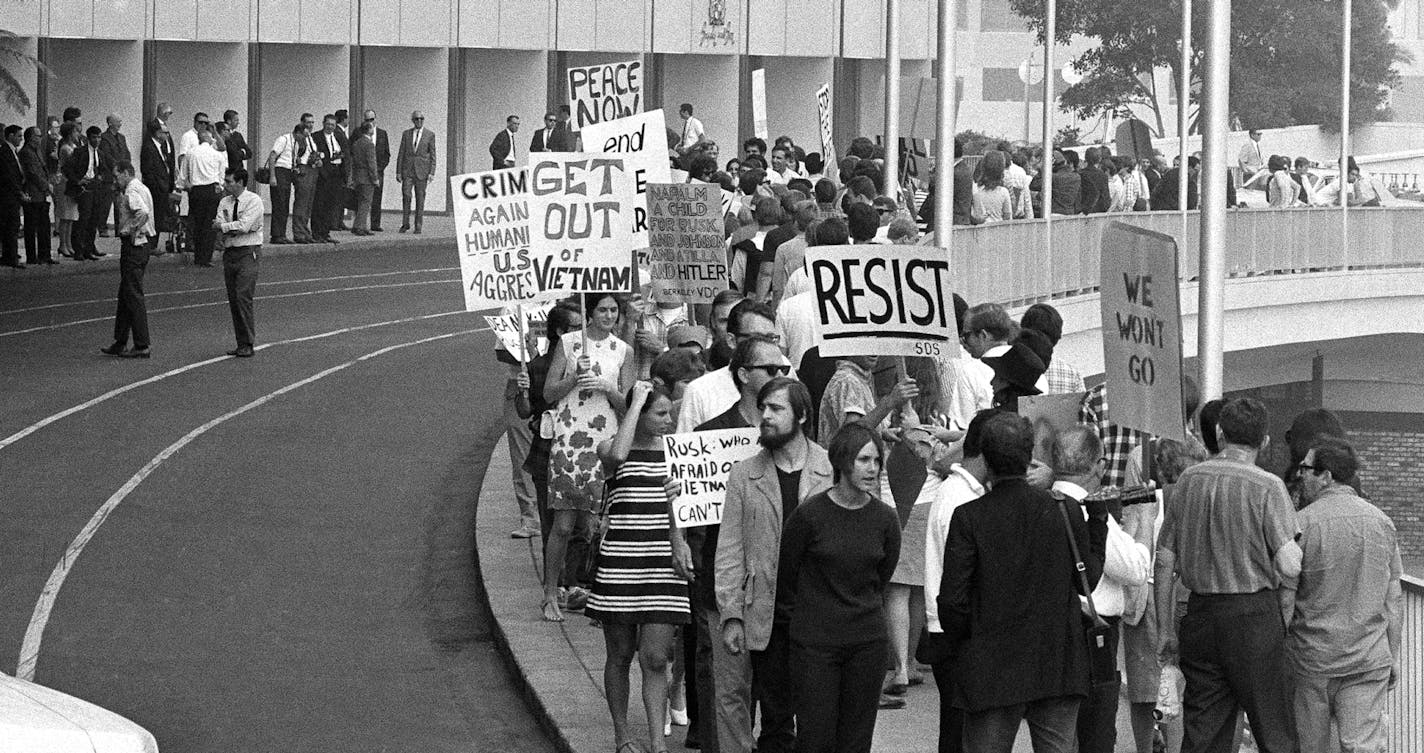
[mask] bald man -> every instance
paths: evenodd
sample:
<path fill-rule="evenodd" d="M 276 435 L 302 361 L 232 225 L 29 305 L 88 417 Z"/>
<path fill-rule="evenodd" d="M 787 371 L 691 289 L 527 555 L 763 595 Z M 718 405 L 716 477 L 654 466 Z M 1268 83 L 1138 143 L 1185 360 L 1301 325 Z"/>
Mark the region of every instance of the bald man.
<path fill-rule="evenodd" d="M 414 233 L 419 235 L 422 231 L 424 206 L 427 186 L 434 176 L 436 167 L 435 133 L 424 127 L 424 113 L 417 110 L 411 114 L 412 127 L 403 133 L 397 159 L 396 180 L 402 185 L 402 217 L 401 234 L 411 230 L 410 221 L 412 194 L 415 200 L 415 214 Z"/>

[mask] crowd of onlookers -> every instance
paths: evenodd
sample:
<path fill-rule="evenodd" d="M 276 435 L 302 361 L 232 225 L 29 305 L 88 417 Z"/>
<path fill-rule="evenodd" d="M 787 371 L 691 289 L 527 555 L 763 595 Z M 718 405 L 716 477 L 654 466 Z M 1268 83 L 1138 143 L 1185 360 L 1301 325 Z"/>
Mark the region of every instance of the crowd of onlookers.
<path fill-rule="evenodd" d="M 1200 401 L 1185 384 L 1184 441 L 1147 436 L 1112 422 L 1109 384 L 1088 385 L 1079 369 L 1055 350 L 1064 322 L 1052 305 L 1036 304 L 1014 317 L 998 303 L 954 301 L 963 353 L 939 358 L 823 357 L 814 340 L 815 296 L 802 265 L 810 246 L 916 242 L 920 229 L 869 139 L 856 139 L 828 176 L 827 161 L 781 137 L 769 148 L 754 138 L 727 164 L 705 135 L 687 144 L 670 134 L 670 159 L 692 179 L 718 182 L 736 195 L 725 218 L 730 287 L 709 304 L 689 304 L 654 279 L 634 295 L 588 294 L 560 301 L 547 315 L 547 350 L 524 367 L 506 351 L 508 438 L 522 523 L 512 537 L 541 540 L 545 561 L 541 616 L 559 622 L 580 611 L 602 630 L 608 652 L 603 676 L 618 753 L 665 751 L 672 727 L 687 724 L 685 747 L 730 753 L 868 751 L 878 712 L 905 707 L 908 688 L 932 676 L 939 690 L 939 751 L 1008 751 L 1026 718 L 1036 751 L 1114 751 L 1119 704 L 1127 703 L 1135 751 L 1230 751 L 1248 724 L 1261 751 L 1382 750 L 1384 697 L 1399 664 L 1400 561 L 1392 524 L 1360 490 L 1359 461 L 1339 420 L 1323 409 L 1304 410 L 1286 435 L 1291 464 L 1281 473 L 1261 467 L 1269 417 L 1254 398 Z M 755 429 L 759 452 L 732 467 L 718 524 L 678 528 L 669 514 L 680 487 L 666 479 L 662 437 L 674 432 Z M 1020 155 L 995 152 L 961 168 L 953 210 L 960 221 L 959 185 L 974 185 L 965 216 L 1017 216 L 1034 184 Z M 1079 392 L 1077 420 L 1062 426 L 1018 415 L 1022 397 Z M 1089 154 L 1076 182 L 1054 178 L 1053 196 L 1087 192 L 1081 172 L 1141 176 L 1100 150 Z M 1095 206 L 1152 205 L 1152 189 L 1134 192 L 1109 179 Z M 647 736 L 628 723 L 633 660 L 639 663 Z M 917 210 L 936 211 L 931 196 Z"/>

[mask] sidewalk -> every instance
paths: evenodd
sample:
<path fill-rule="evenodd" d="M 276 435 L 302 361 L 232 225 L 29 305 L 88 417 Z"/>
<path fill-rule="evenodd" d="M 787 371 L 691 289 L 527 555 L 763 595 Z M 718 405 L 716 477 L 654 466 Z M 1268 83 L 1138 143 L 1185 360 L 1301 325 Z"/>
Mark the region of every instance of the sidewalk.
<path fill-rule="evenodd" d="M 280 256 L 335 251 L 345 248 L 365 248 L 376 246 L 402 247 L 426 242 L 453 240 L 455 236 L 453 216 L 447 215 L 426 215 L 422 234 L 398 233 L 400 212 L 385 212 L 383 219 L 384 232 L 365 237 L 352 236 L 349 231 L 335 231 L 332 235 L 338 244 L 317 243 L 300 245 L 276 245 L 264 243 L 263 256 Z M 61 263 L 57 265 L 30 265 L 25 269 L 0 266 L 0 282 L 19 281 L 28 278 L 43 278 L 90 274 L 117 274 L 121 243 L 117 237 L 101 237 L 96 240 L 98 250 L 108 255 L 97 260 L 79 262 L 58 255 L 58 238 L 51 238 L 52 256 Z M 192 265 L 192 256 L 184 254 L 164 254 L 150 258 L 149 267 Z M 270 237 L 270 214 L 263 234 L 264 240 Z M 214 253 L 215 266 L 221 267 L 221 253 Z M 23 239 L 20 241 L 20 259 L 24 259 Z M 456 262 L 452 243 L 452 265 Z M 165 245 L 168 235 L 164 234 L 162 241 Z"/>
<path fill-rule="evenodd" d="M 602 682 L 604 647 L 602 634 L 582 614 L 566 614 L 565 623 L 545 623 L 540 616 L 541 539 L 513 540 L 507 535 L 520 524 L 513 497 L 508 450 L 503 439 L 495 446 L 479 496 L 476 530 L 478 565 L 494 620 L 497 639 L 515 674 L 516 684 L 522 684 L 534 712 L 562 753 L 606 753 L 612 750 L 614 737 Z M 938 696 L 931 677 L 922 685 L 908 689 L 906 709 L 878 712 L 874 746 L 876 753 L 927 753 L 935 750 L 938 727 Z M 631 671 L 629 722 L 634 740 L 645 746 L 646 729 L 640 696 L 639 672 L 635 663 Z M 1134 752 L 1125 702 L 1119 706 L 1117 752 Z M 685 728 L 675 727 L 667 745 L 673 753 L 682 749 Z M 1014 753 L 1031 752 L 1026 725 L 1017 737 Z"/>

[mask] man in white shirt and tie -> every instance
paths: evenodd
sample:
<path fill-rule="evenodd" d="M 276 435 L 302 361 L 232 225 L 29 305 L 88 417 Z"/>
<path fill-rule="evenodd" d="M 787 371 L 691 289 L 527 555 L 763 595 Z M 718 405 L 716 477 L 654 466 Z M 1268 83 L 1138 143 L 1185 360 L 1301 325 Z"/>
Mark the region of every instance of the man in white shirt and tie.
<path fill-rule="evenodd" d="M 705 130 L 701 121 L 693 116 L 694 109 L 691 103 L 683 103 L 680 107 L 679 113 L 684 122 L 681 137 L 677 149 L 678 155 L 685 155 L 689 152 L 699 143 L 705 139 Z"/>
<path fill-rule="evenodd" d="M 198 132 L 199 144 L 186 155 L 180 171 L 179 187 L 187 193 L 190 219 L 193 229 L 193 243 L 194 265 L 211 267 L 215 239 L 212 226 L 221 192 L 222 181 L 227 168 L 227 155 L 213 148 L 215 137 L 211 129 Z"/>
<path fill-rule="evenodd" d="M 1260 147 L 1261 131 L 1253 129 L 1248 132 L 1249 140 L 1241 149 L 1238 158 L 1239 165 L 1242 171 L 1242 183 L 1249 181 L 1251 177 L 1265 167 L 1265 160 Z"/>
<path fill-rule="evenodd" d="M 515 166 L 519 157 L 517 150 L 514 134 L 518 131 L 521 124 L 520 118 L 515 115 L 509 115 L 506 120 L 506 128 L 497 134 L 491 143 L 489 149 L 492 159 L 492 169 L 501 169 Z"/>
<path fill-rule="evenodd" d="M 157 236 L 154 220 L 154 205 L 151 193 L 141 180 L 135 179 L 135 169 L 130 161 L 117 162 L 115 170 L 117 180 L 116 187 L 122 197 L 116 222 L 116 233 L 121 241 L 120 271 L 121 277 L 114 328 L 114 341 L 109 347 L 100 349 L 104 354 L 128 358 L 150 358 L 150 339 L 143 286 L 145 270 Z M 131 349 L 127 347 L 131 333 L 133 345 Z"/>
<path fill-rule="evenodd" d="M 223 273 L 237 347 L 226 353 L 231 356 L 243 358 L 254 356 L 255 326 L 253 301 L 258 277 L 264 208 L 261 198 L 247 189 L 248 173 L 240 168 L 231 171 L 225 178 L 223 196 L 212 224 L 213 229 L 221 233 L 224 248 L 223 259 Z"/>

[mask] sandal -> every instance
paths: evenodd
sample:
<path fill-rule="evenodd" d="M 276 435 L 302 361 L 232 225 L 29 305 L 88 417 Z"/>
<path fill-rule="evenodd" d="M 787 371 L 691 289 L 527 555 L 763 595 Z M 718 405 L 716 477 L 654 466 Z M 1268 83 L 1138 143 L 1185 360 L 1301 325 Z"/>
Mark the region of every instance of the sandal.
<path fill-rule="evenodd" d="M 563 622 L 564 618 L 555 600 L 546 600 L 543 605 L 542 612 L 542 617 L 544 621 L 551 622 Z"/>

